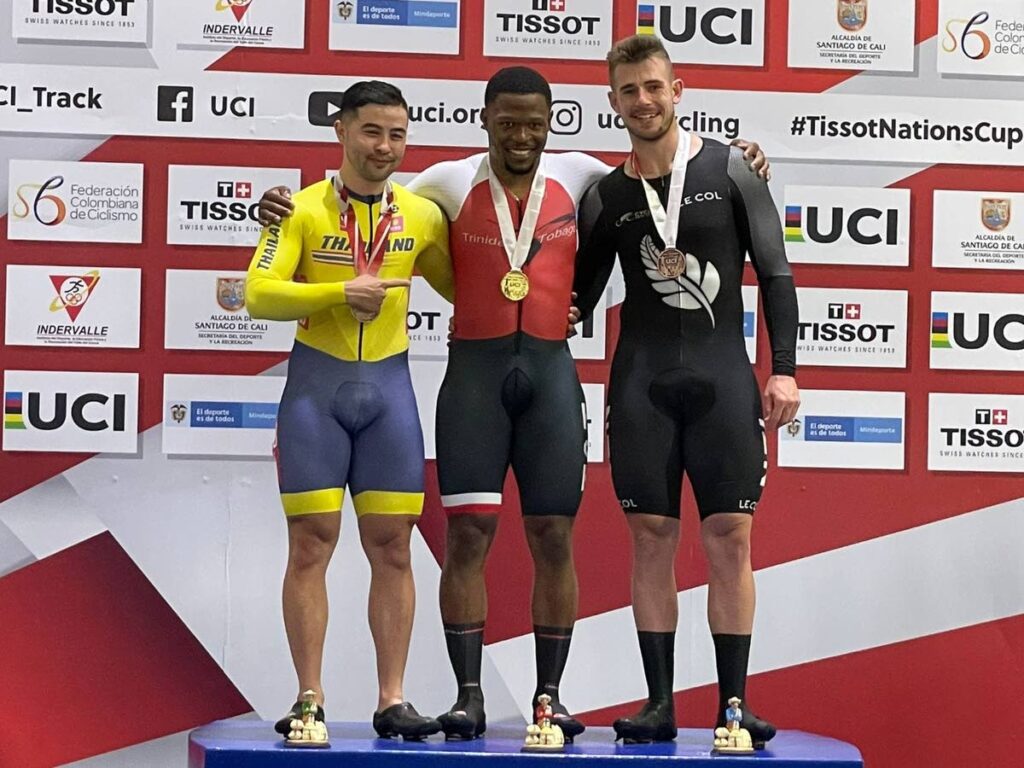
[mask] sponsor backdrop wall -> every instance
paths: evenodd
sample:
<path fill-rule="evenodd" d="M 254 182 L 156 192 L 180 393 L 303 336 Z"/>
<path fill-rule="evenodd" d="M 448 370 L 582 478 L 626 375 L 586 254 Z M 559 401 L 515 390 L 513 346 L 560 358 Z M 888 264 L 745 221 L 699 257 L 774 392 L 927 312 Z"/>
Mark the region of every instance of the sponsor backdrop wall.
<path fill-rule="evenodd" d="M 266 186 L 313 184 L 341 160 L 330 127 L 346 85 L 368 76 L 394 80 L 410 100 L 411 142 L 403 174 L 479 150 L 483 82 L 501 66 L 530 63 L 554 83 L 551 150 L 581 149 L 619 163 L 628 140 L 607 104 L 604 53 L 613 39 L 637 32 L 661 36 L 689 87 L 677 113 L 682 126 L 718 139 L 758 139 L 775 164 L 772 184 L 802 304 L 798 356 L 804 403 L 798 421 L 771 438 L 768 488 L 756 515 L 754 557 L 760 590 L 749 699 L 780 726 L 827 733 L 859 744 L 872 766 L 1016 764 L 1022 719 L 988 714 L 1016 699 L 1024 667 L 1024 284 L 1024 8 L 1018 0 L 482 0 L 78 0 L 13 0 L 0 15 L 0 223 L 4 421 L 0 462 L 0 676 L 1 765 L 181 765 L 186 730 L 216 717 L 277 717 L 295 694 L 278 599 L 286 542 L 270 450 L 292 326 L 253 320 L 244 307 L 243 274 L 257 237 L 255 203 Z M 572 344 L 589 401 L 591 462 L 576 535 L 582 603 L 563 698 L 591 724 L 608 724 L 646 694 L 629 611 L 629 550 L 605 457 L 602 413 L 623 288 L 614 280 L 600 312 Z M 484 680 L 492 719 L 523 717 L 533 688 L 528 558 L 513 485 L 488 574 L 492 591 Z M 331 719 L 370 719 L 375 691 L 364 601 L 368 576 L 348 513 L 331 577 L 332 611 L 325 676 Z M 678 569 L 681 614 L 675 687 L 681 724 L 706 727 L 713 715 L 714 671 L 704 612 L 705 570 L 693 507 L 687 506 Z M 421 598 L 406 691 L 423 711 L 442 712 L 453 697 L 434 598 L 445 529 L 431 465 L 427 506 L 413 551 Z M 434 397 L 444 372 L 448 307 L 417 280 L 409 318 L 415 383 L 432 458 Z M 763 381 L 770 356 L 753 276 L 745 293 L 748 350 Z M 26 701 L 39 701 L 60 738 L 18 727 Z"/>

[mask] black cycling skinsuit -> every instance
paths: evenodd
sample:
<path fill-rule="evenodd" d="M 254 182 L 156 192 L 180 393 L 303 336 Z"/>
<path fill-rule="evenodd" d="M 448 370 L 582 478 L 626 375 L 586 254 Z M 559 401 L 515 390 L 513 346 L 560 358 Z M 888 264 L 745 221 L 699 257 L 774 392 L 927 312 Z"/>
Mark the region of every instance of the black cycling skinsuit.
<path fill-rule="evenodd" d="M 753 512 L 763 489 L 767 467 L 760 394 L 744 346 L 741 282 L 747 252 L 757 273 L 773 354 L 773 374 L 794 375 L 798 313 L 794 285 L 784 250 L 781 223 L 766 184 L 751 171 L 739 151 L 707 139 L 688 165 L 676 248 L 686 253 L 684 273 L 674 277 L 672 269 L 659 271 L 658 256 L 664 245 L 656 231 L 640 181 L 627 176 L 621 166 L 589 189 L 581 202 L 579 218 L 580 241 L 574 285 L 583 318 L 590 314 L 602 293 L 618 252 L 627 291 L 621 310 L 621 330 L 610 378 L 608 432 L 613 483 L 624 511 L 679 517 L 682 471 L 691 478 L 701 518 L 720 512 Z M 665 205 L 670 176 L 649 181 Z"/>

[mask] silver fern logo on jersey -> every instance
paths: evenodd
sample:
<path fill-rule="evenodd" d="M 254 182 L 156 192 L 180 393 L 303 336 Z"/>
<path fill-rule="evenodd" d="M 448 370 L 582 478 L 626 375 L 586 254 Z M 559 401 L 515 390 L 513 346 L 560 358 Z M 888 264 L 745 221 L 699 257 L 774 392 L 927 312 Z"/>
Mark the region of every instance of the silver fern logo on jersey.
<path fill-rule="evenodd" d="M 702 268 L 700 261 L 690 253 L 684 254 L 685 268 L 676 276 L 667 276 L 659 260 L 660 253 L 651 236 L 645 235 L 641 243 L 641 255 L 646 274 L 652 282 L 652 288 L 662 295 L 662 301 L 672 307 L 685 310 L 704 310 L 709 316 L 712 326 L 715 327 L 715 317 L 712 307 L 720 288 L 720 276 L 714 265 L 708 261 Z"/>

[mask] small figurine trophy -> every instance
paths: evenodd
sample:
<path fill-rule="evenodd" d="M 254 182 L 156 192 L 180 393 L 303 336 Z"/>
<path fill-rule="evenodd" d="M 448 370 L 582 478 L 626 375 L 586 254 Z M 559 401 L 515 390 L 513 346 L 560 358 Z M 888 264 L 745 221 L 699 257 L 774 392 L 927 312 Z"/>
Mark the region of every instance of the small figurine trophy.
<path fill-rule="evenodd" d="M 741 727 L 743 713 L 739 706 L 741 700 L 736 697 L 731 697 L 728 701 L 729 705 L 725 712 L 727 726 L 715 728 L 714 737 L 714 752 L 724 754 L 751 754 L 755 752 L 750 732 Z"/>
<path fill-rule="evenodd" d="M 527 726 L 527 734 L 522 748 L 522 752 L 564 752 L 564 735 L 560 727 L 552 722 L 553 712 L 550 705 L 551 697 L 543 692 L 538 698 L 538 703 L 534 713 L 534 723 Z"/>
<path fill-rule="evenodd" d="M 325 723 L 316 719 L 319 708 L 315 700 L 315 692 L 307 689 L 302 695 L 302 719 L 293 719 L 290 724 L 291 729 L 285 741 L 285 746 L 289 747 L 312 748 L 325 748 L 329 747 L 328 735 Z"/>

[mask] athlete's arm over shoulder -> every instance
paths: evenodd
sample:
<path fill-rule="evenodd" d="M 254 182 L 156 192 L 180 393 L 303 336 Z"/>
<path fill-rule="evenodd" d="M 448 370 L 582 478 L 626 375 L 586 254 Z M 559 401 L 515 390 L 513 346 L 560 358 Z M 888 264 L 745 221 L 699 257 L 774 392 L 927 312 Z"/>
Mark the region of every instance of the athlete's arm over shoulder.
<path fill-rule="evenodd" d="M 773 374 L 793 376 L 796 368 L 795 351 L 798 320 L 798 306 L 792 274 L 786 257 L 781 222 L 766 182 L 750 171 L 740 149 L 733 147 L 729 151 L 728 170 L 736 220 L 758 278 L 773 355 Z"/>
<path fill-rule="evenodd" d="M 424 245 L 417 256 L 416 265 L 420 272 L 434 290 L 451 303 L 454 299 L 454 276 L 449 247 L 449 238 L 448 223 L 444 214 L 436 204 L 430 203 L 424 206 L 425 214 L 422 229 L 425 240 Z"/>
<path fill-rule="evenodd" d="M 574 201 L 578 203 L 591 185 L 602 179 L 612 171 L 613 167 L 606 164 L 597 158 L 585 153 L 572 151 L 561 153 L 549 153 L 545 155 L 545 163 L 548 175 L 555 178 L 564 185 Z"/>
<path fill-rule="evenodd" d="M 343 283 L 299 283 L 292 280 L 301 258 L 305 231 L 310 214 L 300 206 L 293 215 L 276 224 L 264 228 L 258 246 L 248 269 L 246 283 L 246 307 L 252 317 L 283 321 L 301 319 L 315 312 L 345 302 L 345 289 Z"/>
<path fill-rule="evenodd" d="M 614 267 L 616 252 L 613 238 L 608 230 L 604 215 L 599 182 L 591 185 L 583 196 L 578 209 L 578 225 L 579 243 L 576 257 L 573 290 L 577 296 L 575 303 L 582 319 L 588 318 L 598 303 Z"/>
<path fill-rule="evenodd" d="M 450 221 L 456 218 L 468 192 L 484 155 L 478 154 L 460 160 L 439 162 L 423 170 L 405 186 L 408 190 L 437 204 Z"/>

